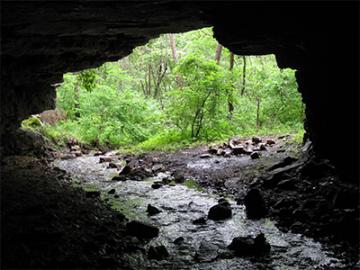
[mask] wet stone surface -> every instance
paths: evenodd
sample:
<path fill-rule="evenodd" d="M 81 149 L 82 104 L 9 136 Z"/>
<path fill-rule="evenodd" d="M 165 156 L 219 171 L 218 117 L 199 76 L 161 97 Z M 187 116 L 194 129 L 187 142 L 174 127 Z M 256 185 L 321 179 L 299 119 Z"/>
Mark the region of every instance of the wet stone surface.
<path fill-rule="evenodd" d="M 130 221 L 135 220 L 151 224 L 159 228 L 159 236 L 144 243 L 146 251 L 153 247 L 164 246 L 170 256 L 158 256 L 156 260 L 147 258 L 141 253 L 130 253 L 128 259 L 130 264 L 136 269 L 280 269 L 346 269 L 341 260 L 323 249 L 321 244 L 299 234 L 285 233 L 279 231 L 270 219 L 250 220 L 246 218 L 244 205 L 238 205 L 231 198 L 227 198 L 232 210 L 232 218 L 216 221 L 208 219 L 205 224 L 193 224 L 194 220 L 207 216 L 210 208 L 218 203 L 219 198 L 208 191 L 204 192 L 189 188 L 182 184 L 170 185 L 164 185 L 157 189 L 151 187 L 154 182 L 170 176 L 171 172 L 160 172 L 157 176 L 140 181 L 134 181 L 128 180 L 119 182 L 110 180 L 119 172 L 116 168 L 108 168 L 107 163 L 99 163 L 99 157 L 89 156 L 82 156 L 69 160 L 55 160 L 54 165 L 70 173 L 77 182 L 86 189 L 90 187 L 100 190 L 103 198 L 107 198 L 114 208 L 122 212 Z M 228 247 L 235 237 L 255 236 L 262 232 L 271 246 L 271 251 L 268 255 L 240 257 L 235 256 Z M 149 204 L 154 205 L 162 211 L 150 217 L 147 213 L 147 208 Z M 112 189 L 116 190 L 115 194 L 108 194 Z M 202 170 L 207 170 L 206 166 L 200 166 Z M 194 168 L 195 163 L 188 165 Z M 240 161 L 244 157 L 238 157 Z"/>

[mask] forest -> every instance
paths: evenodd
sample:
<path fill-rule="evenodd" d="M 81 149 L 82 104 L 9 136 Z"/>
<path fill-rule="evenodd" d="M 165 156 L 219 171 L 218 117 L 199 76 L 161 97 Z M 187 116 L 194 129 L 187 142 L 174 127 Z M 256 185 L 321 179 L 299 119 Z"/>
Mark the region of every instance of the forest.
<path fill-rule="evenodd" d="M 97 68 L 64 74 L 64 82 L 57 86 L 56 111 L 57 118 L 55 122 L 50 124 L 37 115 L 23 121 L 22 127 L 34 129 L 59 144 L 71 139 L 96 147 L 103 146 L 133 150 L 164 150 L 180 148 L 188 145 L 218 141 L 237 135 L 242 136 L 278 134 L 282 133 L 295 134 L 295 138 L 301 140 L 303 132 L 304 106 L 297 88 L 294 69 L 278 69 L 274 55 L 256 56 L 243 56 L 235 55 L 216 41 L 211 28 L 205 28 L 200 30 L 176 34 L 165 34 L 143 46 L 137 48 L 128 56 L 118 61 L 106 63 Z"/>

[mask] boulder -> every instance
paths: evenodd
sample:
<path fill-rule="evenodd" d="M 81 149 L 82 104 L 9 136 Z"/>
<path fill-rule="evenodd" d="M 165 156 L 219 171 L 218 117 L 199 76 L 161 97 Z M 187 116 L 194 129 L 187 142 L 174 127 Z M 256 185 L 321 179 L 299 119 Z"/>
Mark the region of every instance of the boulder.
<path fill-rule="evenodd" d="M 221 202 L 223 203 L 220 203 L 211 207 L 208 214 L 208 218 L 214 220 L 222 220 L 227 219 L 232 217 L 232 211 L 231 207 L 229 203 Z"/>
<path fill-rule="evenodd" d="M 123 167 L 119 173 L 119 175 L 125 175 L 129 174 L 132 170 L 130 166 L 128 165 L 127 165 Z"/>
<path fill-rule="evenodd" d="M 243 146 L 233 146 L 235 147 L 231 147 L 232 151 L 233 154 L 236 155 L 245 154 L 246 152 L 246 151 Z"/>
<path fill-rule="evenodd" d="M 235 237 L 232 241 L 230 245 L 227 247 L 231 250 L 233 250 L 236 256 L 242 256 L 263 255 L 267 254 L 270 252 L 271 248 L 270 244 L 267 242 L 265 237 L 263 233 L 259 233 L 255 238 L 255 239 L 250 236 L 242 237 Z"/>
<path fill-rule="evenodd" d="M 184 242 L 184 238 L 183 237 L 179 237 L 177 238 L 172 242 L 176 245 L 179 245 Z"/>
<path fill-rule="evenodd" d="M 224 149 L 219 148 L 216 153 L 217 156 L 224 156 L 226 152 Z"/>
<path fill-rule="evenodd" d="M 124 175 L 120 175 L 118 176 L 114 176 L 112 179 L 112 181 L 126 181 L 127 179 Z"/>
<path fill-rule="evenodd" d="M 80 151 L 72 151 L 73 154 L 78 157 L 82 155 L 82 152 Z"/>
<path fill-rule="evenodd" d="M 160 172 L 164 171 L 165 169 L 164 165 L 160 164 L 156 164 L 152 166 L 151 170 L 153 173 Z"/>
<path fill-rule="evenodd" d="M 199 157 L 203 159 L 207 158 L 211 158 L 211 154 L 207 153 L 203 154 L 202 153 Z"/>
<path fill-rule="evenodd" d="M 260 143 L 259 146 L 259 150 L 262 151 L 266 151 L 267 149 L 265 145 L 266 144 Z"/>
<path fill-rule="evenodd" d="M 151 259 L 158 260 L 162 260 L 170 256 L 165 246 L 161 245 L 159 246 L 151 246 L 148 251 L 148 258 Z"/>
<path fill-rule="evenodd" d="M 112 162 L 110 162 L 108 166 L 108 168 L 118 168 L 118 165 Z"/>
<path fill-rule="evenodd" d="M 262 141 L 261 138 L 255 136 L 253 137 L 252 138 L 252 143 L 257 144 L 261 142 Z"/>
<path fill-rule="evenodd" d="M 219 247 L 214 244 L 204 241 L 203 240 L 200 244 L 199 248 L 196 253 L 195 255 L 195 259 L 200 262 L 210 262 L 216 259 L 218 255 L 218 251 Z"/>
<path fill-rule="evenodd" d="M 131 221 L 126 224 L 126 230 L 129 235 L 135 236 L 139 238 L 153 238 L 158 236 L 159 234 L 159 229 L 156 227 L 150 224 L 149 224 L 139 221 L 133 220 L 135 221 Z"/>
<path fill-rule="evenodd" d="M 250 155 L 251 159 L 258 159 L 260 156 L 261 155 L 257 152 L 252 152 Z"/>
<path fill-rule="evenodd" d="M 112 161 L 112 158 L 110 157 L 100 157 L 99 159 L 99 163 L 110 162 Z"/>
<path fill-rule="evenodd" d="M 177 183 L 183 183 L 185 181 L 185 177 L 183 175 L 180 171 L 175 171 L 173 174 L 174 181 Z"/>
<path fill-rule="evenodd" d="M 157 181 L 155 182 L 150 186 L 154 189 L 158 189 L 163 186 L 163 183 L 159 181 Z"/>
<path fill-rule="evenodd" d="M 244 205 L 245 203 L 247 217 L 250 219 L 259 219 L 265 217 L 267 213 L 267 209 L 265 203 L 265 202 L 259 190 L 257 189 L 250 189 L 247 193 L 244 199 Z"/>
<path fill-rule="evenodd" d="M 208 153 L 213 155 L 217 154 L 217 153 L 219 149 L 213 148 L 214 147 L 209 147 L 208 152 Z"/>
<path fill-rule="evenodd" d="M 268 145 L 272 145 L 275 144 L 275 141 L 271 139 L 267 139 L 269 140 L 266 140 L 266 144 Z"/>
<path fill-rule="evenodd" d="M 116 190 L 114 189 L 112 189 L 108 191 L 108 194 L 115 194 Z"/>
<path fill-rule="evenodd" d="M 191 222 L 195 225 L 202 225 L 206 224 L 206 219 L 205 217 L 201 217 L 199 218 L 194 220 Z"/>
<path fill-rule="evenodd" d="M 161 212 L 162 212 L 162 211 L 155 207 L 150 204 L 148 204 L 147 208 L 147 212 L 149 216 L 152 216 L 157 214 Z"/>

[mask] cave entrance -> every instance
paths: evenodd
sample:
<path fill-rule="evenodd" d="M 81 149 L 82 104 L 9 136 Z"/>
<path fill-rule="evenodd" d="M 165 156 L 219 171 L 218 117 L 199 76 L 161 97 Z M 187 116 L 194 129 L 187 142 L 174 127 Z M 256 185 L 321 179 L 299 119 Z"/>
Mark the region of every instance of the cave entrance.
<path fill-rule="evenodd" d="M 55 141 L 74 140 L 96 147 L 127 148 L 142 150 L 173 149 L 199 142 L 208 143 L 236 136 L 244 137 L 264 135 L 293 134 L 296 141 L 301 141 L 303 131 L 304 105 L 298 92 L 293 69 L 278 69 L 274 55 L 256 56 L 237 56 L 221 46 L 213 37 L 211 27 L 180 34 L 165 34 L 134 50 L 132 54 L 118 61 L 106 63 L 97 68 L 64 74 L 64 82 L 57 87 L 57 109 L 40 113 L 40 120 L 46 123 L 42 130 Z M 37 125 L 36 119 L 24 121 L 23 126 Z"/>

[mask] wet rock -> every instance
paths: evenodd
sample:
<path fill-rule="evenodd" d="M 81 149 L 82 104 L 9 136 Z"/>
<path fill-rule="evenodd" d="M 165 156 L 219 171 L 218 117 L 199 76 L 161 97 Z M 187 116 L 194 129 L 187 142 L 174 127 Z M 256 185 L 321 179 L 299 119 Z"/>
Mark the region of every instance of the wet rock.
<path fill-rule="evenodd" d="M 294 188 L 295 188 L 296 180 L 296 178 L 289 178 L 291 179 L 287 179 L 280 181 L 277 185 L 277 187 L 284 190 L 290 190 Z"/>
<path fill-rule="evenodd" d="M 199 157 L 203 159 L 210 158 L 211 158 L 211 154 L 207 153 L 200 155 Z"/>
<path fill-rule="evenodd" d="M 216 153 L 217 156 L 224 156 L 226 152 L 224 149 L 218 149 Z"/>
<path fill-rule="evenodd" d="M 81 147 L 78 145 L 74 145 L 70 147 L 70 151 L 74 152 L 79 151 L 81 152 Z"/>
<path fill-rule="evenodd" d="M 101 193 L 99 192 L 101 191 L 86 191 L 85 194 L 87 198 L 99 198 Z"/>
<path fill-rule="evenodd" d="M 250 219 L 258 219 L 262 218 L 267 214 L 267 210 L 264 199 L 263 198 L 259 190 L 257 189 L 250 189 L 246 195 L 244 199 L 244 205 L 245 203 L 247 217 Z"/>
<path fill-rule="evenodd" d="M 262 141 L 261 138 L 254 136 L 253 138 L 252 136 L 252 141 L 254 144 L 258 144 L 259 143 Z"/>
<path fill-rule="evenodd" d="M 150 186 L 154 189 L 158 189 L 163 186 L 163 183 L 159 181 L 157 181 L 155 182 Z"/>
<path fill-rule="evenodd" d="M 106 153 L 102 151 L 97 151 L 92 155 L 97 156 L 103 155 Z"/>
<path fill-rule="evenodd" d="M 118 165 L 112 162 L 110 162 L 108 166 L 108 168 L 118 168 Z"/>
<path fill-rule="evenodd" d="M 228 147 L 229 146 L 230 148 L 234 148 L 235 146 L 240 144 L 241 143 L 241 139 L 239 137 L 235 137 L 231 139 L 230 139 L 228 143 L 228 145 L 225 145 L 224 143 L 224 147 Z"/>
<path fill-rule="evenodd" d="M 112 179 L 112 181 L 126 181 L 127 179 L 124 175 L 120 175 L 118 176 L 114 176 Z"/>
<path fill-rule="evenodd" d="M 219 204 L 229 205 L 230 207 L 230 203 L 224 198 L 220 198 L 218 201 Z"/>
<path fill-rule="evenodd" d="M 295 223 L 291 225 L 290 230 L 294 233 L 302 233 L 304 229 L 304 225 L 300 222 L 299 221 L 295 222 Z"/>
<path fill-rule="evenodd" d="M 217 154 L 218 150 L 218 149 L 210 147 L 209 146 L 208 153 L 213 155 Z"/>
<path fill-rule="evenodd" d="M 183 175 L 180 171 L 175 171 L 173 174 L 174 181 L 177 183 L 183 183 L 185 181 L 185 177 Z"/>
<path fill-rule="evenodd" d="M 114 189 L 112 189 L 108 191 L 108 194 L 115 194 L 116 190 Z"/>
<path fill-rule="evenodd" d="M 216 259 L 216 258 L 218 254 L 218 246 L 208 242 L 202 241 L 200 244 L 199 248 L 197 251 L 195 255 L 195 259 L 200 262 L 210 262 Z"/>
<path fill-rule="evenodd" d="M 206 219 L 205 217 L 201 217 L 199 218 L 194 220 L 191 222 L 195 225 L 202 225 L 206 224 Z"/>
<path fill-rule="evenodd" d="M 229 203 L 221 202 L 223 203 L 220 203 L 211 207 L 208 214 L 208 218 L 214 220 L 222 220 L 227 219 L 232 217 L 232 211 L 231 207 Z"/>
<path fill-rule="evenodd" d="M 133 220 L 135 221 L 131 221 L 126 224 L 126 230 L 129 235 L 131 235 L 135 236 L 139 238 L 153 238 L 158 236 L 159 234 L 159 229 L 156 227 L 150 224 L 149 224 L 139 221 Z"/>
<path fill-rule="evenodd" d="M 183 243 L 184 242 L 184 238 L 183 237 L 179 237 L 177 238 L 172 242 L 176 245 L 179 245 Z"/>
<path fill-rule="evenodd" d="M 112 161 L 112 158 L 110 157 L 100 157 L 99 159 L 99 163 L 110 162 Z"/>
<path fill-rule="evenodd" d="M 261 155 L 257 152 L 252 152 L 250 155 L 251 159 L 258 159 L 260 156 Z"/>
<path fill-rule="evenodd" d="M 266 144 L 261 143 L 260 145 L 259 143 L 259 150 L 262 151 L 266 151 L 267 149 L 265 145 Z"/>
<path fill-rule="evenodd" d="M 233 150 L 225 150 L 223 156 L 226 157 L 231 157 L 232 151 Z"/>
<path fill-rule="evenodd" d="M 285 158 L 280 162 L 274 165 L 267 169 L 267 171 L 275 170 L 275 169 L 287 166 L 291 164 L 297 160 L 298 159 L 289 156 Z"/>
<path fill-rule="evenodd" d="M 125 165 L 119 173 L 119 175 L 125 175 L 129 174 L 132 170 L 130 166 L 128 165 L 126 165 L 126 167 Z"/>
<path fill-rule="evenodd" d="M 232 241 L 230 245 L 227 247 L 231 250 L 233 250 L 236 256 L 243 256 L 260 255 L 264 255 L 269 253 L 271 249 L 271 245 L 267 242 L 265 237 L 263 233 L 261 233 L 257 235 L 255 239 L 250 236 L 242 237 L 235 237 Z"/>
<path fill-rule="evenodd" d="M 148 251 L 148 257 L 149 259 L 160 260 L 166 259 L 168 256 L 169 258 L 169 254 L 165 246 L 161 245 L 159 246 L 151 246 Z"/>
<path fill-rule="evenodd" d="M 156 164 L 154 165 L 153 165 L 151 169 L 153 173 L 161 172 L 165 170 L 165 169 L 164 165 L 160 164 Z"/>
<path fill-rule="evenodd" d="M 73 154 L 78 157 L 82 155 L 82 152 L 80 151 L 72 151 L 72 155 Z"/>
<path fill-rule="evenodd" d="M 161 212 L 162 212 L 162 211 L 155 207 L 150 204 L 148 204 L 147 208 L 147 212 L 149 216 L 152 216 L 157 214 Z"/>
<path fill-rule="evenodd" d="M 245 154 L 246 152 L 243 146 L 235 146 L 231 148 L 232 150 L 232 154 L 236 155 Z"/>
<path fill-rule="evenodd" d="M 269 140 L 266 140 L 266 144 L 271 146 L 271 145 L 275 144 L 275 141 L 271 139 L 267 139 Z"/>

